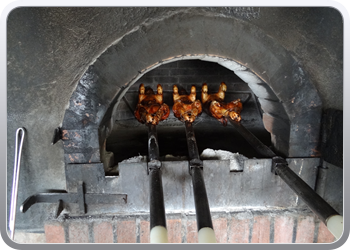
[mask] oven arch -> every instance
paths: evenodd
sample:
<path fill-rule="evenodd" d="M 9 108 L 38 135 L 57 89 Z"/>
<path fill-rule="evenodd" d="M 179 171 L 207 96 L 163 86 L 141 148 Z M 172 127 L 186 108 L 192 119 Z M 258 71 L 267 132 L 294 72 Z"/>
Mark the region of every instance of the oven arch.
<path fill-rule="evenodd" d="M 162 20 L 136 27 L 133 31 L 114 43 L 91 64 L 79 81 L 75 90 L 72 95 L 62 123 L 65 159 L 65 163 L 85 163 L 100 162 L 102 153 L 105 148 L 105 141 L 113 123 L 113 108 L 130 86 L 146 73 L 159 65 L 177 60 L 196 59 L 215 62 L 232 70 L 246 82 L 260 99 L 262 108 L 265 112 L 264 123 L 266 129 L 271 133 L 273 146 L 285 157 L 311 157 L 318 156 L 318 149 L 322 104 L 317 91 L 303 68 L 287 50 L 257 27 L 238 19 L 200 15 L 195 16 L 182 13 Z M 274 114 L 274 110 L 285 110 Z M 281 133 L 287 129 L 288 133 Z"/>

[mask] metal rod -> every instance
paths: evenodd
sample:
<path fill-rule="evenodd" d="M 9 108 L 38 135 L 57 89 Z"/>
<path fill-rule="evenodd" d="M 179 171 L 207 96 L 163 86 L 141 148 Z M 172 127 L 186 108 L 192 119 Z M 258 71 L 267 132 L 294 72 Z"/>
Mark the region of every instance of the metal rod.
<path fill-rule="evenodd" d="M 164 198 L 163 194 L 162 183 L 161 170 L 159 169 L 151 169 L 149 173 L 150 177 L 150 227 L 151 229 L 156 226 L 162 226 L 166 228 L 166 218 L 165 213 Z"/>
<path fill-rule="evenodd" d="M 273 164 L 272 168 L 276 174 L 280 176 L 280 177 L 306 204 L 319 218 L 321 220 L 326 224 L 327 220 L 331 216 L 335 215 L 339 215 L 331 206 L 306 183 L 295 173 L 289 168 L 287 163 L 285 159 L 276 155 L 273 151 L 264 144 L 240 123 L 236 122 L 229 118 L 229 120 L 238 131 L 248 142 L 256 151 L 264 157 L 269 157 L 273 158 Z"/>
<path fill-rule="evenodd" d="M 156 125 L 150 124 L 148 124 L 148 151 L 149 161 L 159 160 L 159 147 L 158 143 L 157 134 Z"/>
<path fill-rule="evenodd" d="M 203 228 L 208 227 L 213 229 L 213 226 L 210 211 L 209 204 L 207 196 L 205 184 L 203 176 L 202 171 L 199 167 L 192 167 L 191 172 L 193 188 L 195 207 L 196 212 L 197 228 L 198 231 Z"/>
<path fill-rule="evenodd" d="M 162 183 L 161 168 L 161 164 L 159 160 L 159 149 L 157 137 L 156 125 L 149 124 L 148 127 L 149 128 L 148 133 L 148 151 L 149 161 L 148 165 L 150 178 L 149 180 L 150 194 L 150 230 L 156 226 L 162 226 L 166 228 L 166 220 L 165 211 L 163 190 Z"/>
<path fill-rule="evenodd" d="M 240 123 L 233 120 L 229 117 L 228 118 L 228 119 L 230 122 L 235 128 L 246 140 L 255 150 L 257 153 L 264 157 L 272 158 L 273 157 L 277 155 L 268 147 L 264 144 Z"/>
<path fill-rule="evenodd" d="M 185 123 L 186 131 L 187 144 L 188 148 L 189 158 L 191 160 L 200 160 L 198 149 L 196 141 L 195 134 L 193 128 L 192 123 L 186 121 Z"/>
<path fill-rule="evenodd" d="M 283 164 L 275 164 L 275 171 L 282 179 L 296 194 L 302 198 L 302 199 L 312 211 L 316 214 L 318 218 L 326 224 L 328 218 L 334 215 L 339 215 L 339 213 L 334 210 L 323 198 L 319 195 L 306 183 L 292 170 L 288 167 L 287 163 Z"/>
<path fill-rule="evenodd" d="M 14 165 L 13 180 L 12 191 L 11 200 L 10 211 L 9 226 L 10 236 L 12 240 L 14 239 L 15 225 L 16 213 L 18 190 L 18 185 L 20 169 L 21 158 L 23 143 L 24 138 L 25 134 L 25 129 L 23 128 L 18 128 L 16 131 L 15 152 Z"/>
<path fill-rule="evenodd" d="M 192 124 L 192 123 L 186 121 L 185 123 L 187 142 L 190 161 L 190 171 L 192 178 L 194 198 L 196 212 L 197 226 L 198 231 L 206 227 L 213 228 L 208 199 L 207 196 L 205 184 L 202 172 L 202 162 L 199 156 L 198 149 Z"/>

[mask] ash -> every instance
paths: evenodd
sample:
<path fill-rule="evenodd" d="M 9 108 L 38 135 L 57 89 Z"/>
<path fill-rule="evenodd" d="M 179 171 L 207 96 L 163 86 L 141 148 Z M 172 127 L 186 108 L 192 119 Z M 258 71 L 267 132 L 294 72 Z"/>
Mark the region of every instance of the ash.
<path fill-rule="evenodd" d="M 132 163 L 143 162 L 147 162 L 147 156 L 143 156 L 139 155 L 140 156 L 136 156 L 122 161 L 121 163 Z"/>
<path fill-rule="evenodd" d="M 230 171 L 242 171 L 244 166 L 244 161 L 248 158 L 238 153 L 234 153 L 227 151 L 221 150 L 205 149 L 200 156 L 202 160 L 229 160 L 230 162 Z"/>
<path fill-rule="evenodd" d="M 217 150 L 209 149 L 209 148 L 204 150 L 200 156 L 201 160 L 229 160 L 230 162 L 230 171 L 242 171 L 244 167 L 244 161 L 248 158 L 241 154 L 237 153 L 233 153 L 228 151 L 221 150 Z M 166 155 L 160 158 L 161 161 L 185 161 L 189 159 L 185 156 L 180 156 Z M 140 156 L 135 156 L 131 158 L 123 160 L 121 163 L 128 163 L 147 162 L 147 156 L 138 155 Z"/>

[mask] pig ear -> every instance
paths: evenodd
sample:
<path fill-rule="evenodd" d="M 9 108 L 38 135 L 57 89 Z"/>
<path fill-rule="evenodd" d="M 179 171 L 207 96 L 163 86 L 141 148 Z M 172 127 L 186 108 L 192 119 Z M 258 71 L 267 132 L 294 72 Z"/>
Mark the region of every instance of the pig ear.
<path fill-rule="evenodd" d="M 208 87 L 206 83 L 203 83 L 202 88 L 202 92 L 208 92 Z"/>
<path fill-rule="evenodd" d="M 157 94 L 162 95 L 163 93 L 163 89 L 161 85 L 159 83 L 157 86 Z"/>
<path fill-rule="evenodd" d="M 226 91 L 227 90 L 227 86 L 223 81 L 220 85 L 220 89 L 223 91 Z"/>
<path fill-rule="evenodd" d="M 145 94 L 145 89 L 144 84 L 140 84 L 139 90 L 139 94 L 141 94 L 141 95 Z"/>
<path fill-rule="evenodd" d="M 192 84 L 191 90 L 191 94 L 195 94 L 196 92 L 196 87 L 193 85 Z"/>
<path fill-rule="evenodd" d="M 202 103 L 208 102 L 207 101 L 209 97 L 208 92 L 208 87 L 206 83 L 203 83 L 202 88 L 201 99 Z"/>

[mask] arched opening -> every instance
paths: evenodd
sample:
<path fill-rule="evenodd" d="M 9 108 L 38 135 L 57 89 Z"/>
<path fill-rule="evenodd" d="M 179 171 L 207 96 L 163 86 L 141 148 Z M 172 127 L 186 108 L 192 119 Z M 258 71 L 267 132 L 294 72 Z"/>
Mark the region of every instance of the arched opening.
<path fill-rule="evenodd" d="M 63 135 L 66 140 L 64 146 L 66 163 L 97 163 L 104 161 L 106 170 L 108 165 L 105 160 L 107 140 L 115 126 L 115 112 L 125 95 L 142 76 L 156 67 L 180 60 L 197 59 L 204 61 L 214 62 L 229 69 L 245 82 L 256 96 L 263 112 L 262 120 L 265 128 L 271 135 L 271 144 L 279 155 L 290 157 L 308 157 L 317 156 L 322 105 L 316 90 L 302 68 L 284 48 L 263 33 L 256 27 L 237 21 L 205 16 L 188 16 L 174 16 L 161 22 L 139 27 L 107 49 L 88 69 L 79 82 L 76 89 L 72 96 L 62 124 Z M 173 24 L 181 22 L 181 31 L 178 26 Z"/>
<path fill-rule="evenodd" d="M 256 77 L 252 72 L 246 80 L 251 84 L 247 83 L 237 76 L 232 68 L 235 64 L 235 70 L 244 70 L 244 67 L 232 61 L 229 68 L 219 64 L 220 58 L 210 57 L 212 61 L 195 59 L 188 57 L 187 61 L 179 59 L 166 63 L 160 64 L 154 69 L 149 71 L 131 85 L 117 104 L 113 108 L 112 115 L 113 125 L 106 141 L 106 152 L 103 159 L 106 171 L 110 174 L 117 171 L 118 162 L 134 157 L 147 156 L 147 127 L 136 120 L 134 114 L 138 98 L 138 89 L 141 82 L 155 90 L 158 83 L 163 86 L 164 102 L 172 107 L 173 102 L 172 97 L 173 85 L 184 88 L 188 91 L 192 85 L 196 86 L 198 100 L 200 96 L 202 83 L 207 83 L 209 87 L 209 92 L 216 93 L 221 82 L 225 82 L 228 87 L 225 98 L 226 102 L 240 98 L 243 104 L 242 119 L 241 123 L 251 131 L 266 145 L 271 146 L 271 135 L 264 127 L 262 118 L 264 112 L 261 108 L 259 100 L 249 86 L 256 85 Z M 258 157 L 255 151 L 237 131 L 230 125 L 225 127 L 219 122 L 203 112 L 194 123 L 199 150 L 201 152 L 206 149 L 222 150 L 238 153 L 250 158 Z M 157 126 L 159 135 L 160 153 L 162 160 L 169 160 L 186 159 L 187 153 L 186 138 L 183 123 L 176 118 L 171 110 L 171 115 Z M 264 84 L 261 80 L 260 84 Z"/>

